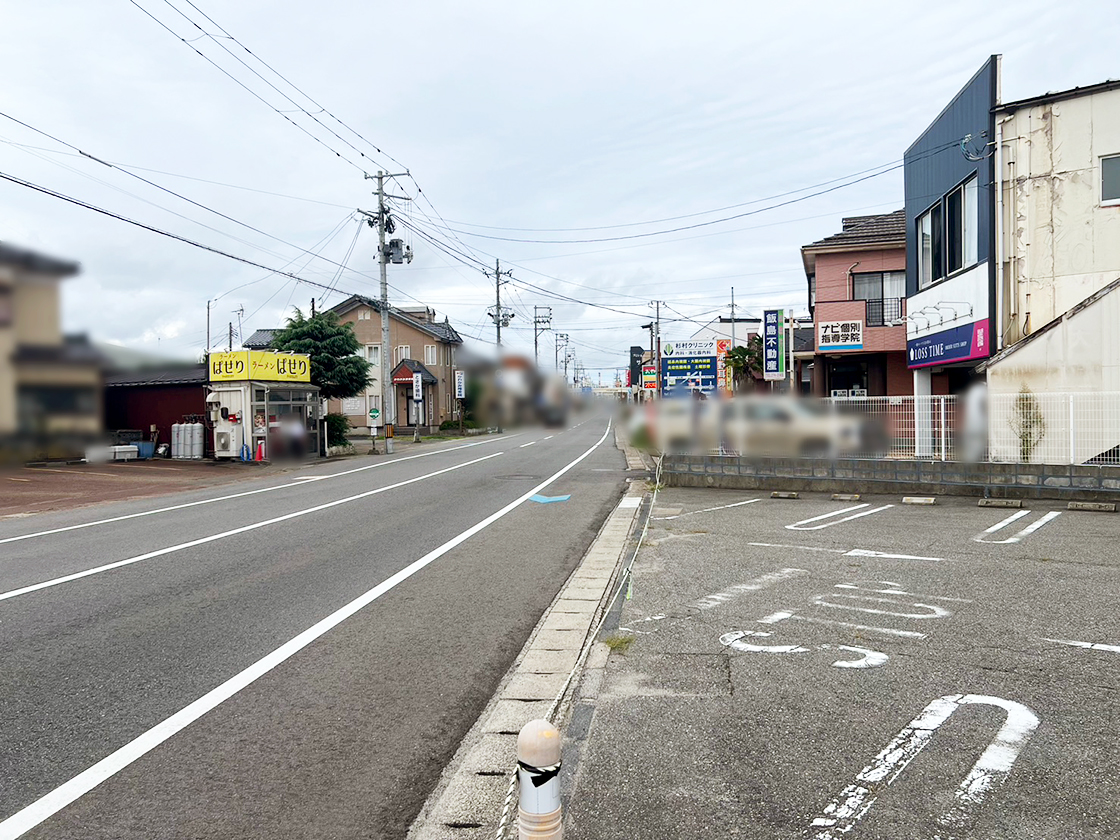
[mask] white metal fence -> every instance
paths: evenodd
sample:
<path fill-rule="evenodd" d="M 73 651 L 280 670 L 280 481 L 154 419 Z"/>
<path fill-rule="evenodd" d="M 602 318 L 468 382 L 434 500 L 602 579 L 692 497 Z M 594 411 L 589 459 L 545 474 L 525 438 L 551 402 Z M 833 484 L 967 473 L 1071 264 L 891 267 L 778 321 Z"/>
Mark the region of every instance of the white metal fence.
<path fill-rule="evenodd" d="M 662 450 L 788 457 L 819 457 L 909 460 L 913 459 L 1065 465 L 1072 464 L 1120 465 L 1120 393 L 1023 393 L 1017 394 L 843 398 L 738 397 L 730 400 L 697 403 L 669 399 L 652 404 L 655 441 Z"/>

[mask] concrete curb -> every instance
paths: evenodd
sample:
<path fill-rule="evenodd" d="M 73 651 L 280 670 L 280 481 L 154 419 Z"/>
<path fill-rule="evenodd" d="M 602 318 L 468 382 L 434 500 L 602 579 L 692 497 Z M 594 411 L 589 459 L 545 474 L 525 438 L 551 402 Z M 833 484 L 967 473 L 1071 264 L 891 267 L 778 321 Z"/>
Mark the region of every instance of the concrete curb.
<path fill-rule="evenodd" d="M 478 840 L 494 838 L 510 775 L 516 764 L 516 741 L 519 730 L 529 720 L 545 716 L 578 660 L 579 654 L 607 606 L 645 494 L 644 486 L 635 481 L 605 522 L 580 563 L 546 611 L 499 688 L 462 743 L 409 830 L 407 840 Z M 562 729 L 567 709 L 562 705 L 553 722 Z M 592 667 L 598 660 L 593 649 L 584 667 Z"/>

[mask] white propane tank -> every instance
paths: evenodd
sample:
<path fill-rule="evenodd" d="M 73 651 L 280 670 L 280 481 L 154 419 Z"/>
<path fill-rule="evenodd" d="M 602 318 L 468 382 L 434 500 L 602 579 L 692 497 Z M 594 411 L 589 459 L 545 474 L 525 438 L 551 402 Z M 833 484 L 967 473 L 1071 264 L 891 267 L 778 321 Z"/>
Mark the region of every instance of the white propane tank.
<path fill-rule="evenodd" d="M 203 423 L 195 423 L 191 425 L 190 450 L 190 459 L 201 460 L 204 456 L 204 448 L 205 432 Z"/>
<path fill-rule="evenodd" d="M 181 456 L 182 440 L 182 424 L 174 423 L 171 428 L 171 455 L 172 459 L 179 459 Z"/>

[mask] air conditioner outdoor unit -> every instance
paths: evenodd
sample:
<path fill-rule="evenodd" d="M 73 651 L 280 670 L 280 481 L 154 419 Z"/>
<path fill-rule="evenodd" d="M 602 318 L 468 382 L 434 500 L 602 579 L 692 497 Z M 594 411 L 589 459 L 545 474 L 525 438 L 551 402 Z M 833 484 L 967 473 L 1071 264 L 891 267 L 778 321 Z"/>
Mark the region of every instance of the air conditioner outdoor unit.
<path fill-rule="evenodd" d="M 231 433 L 228 431 L 217 431 L 215 435 L 215 454 L 232 454 L 231 439 Z"/>

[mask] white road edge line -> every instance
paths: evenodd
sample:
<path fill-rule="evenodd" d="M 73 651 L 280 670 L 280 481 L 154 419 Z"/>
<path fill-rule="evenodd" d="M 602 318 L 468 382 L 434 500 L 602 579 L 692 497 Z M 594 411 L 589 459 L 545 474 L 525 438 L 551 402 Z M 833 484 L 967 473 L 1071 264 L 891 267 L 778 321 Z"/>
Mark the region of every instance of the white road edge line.
<path fill-rule="evenodd" d="M 14 840 L 43 822 L 131 764 L 270 671 L 351 616 L 459 545 L 518 507 L 583 461 L 608 438 L 611 426 L 611 420 L 599 441 L 581 455 L 541 483 L 496 512 L 399 571 L 209 692 L 84 771 L 0 823 L 0 840 Z"/>
<path fill-rule="evenodd" d="M 397 483 L 276 517 L 139 555 L 38 583 L 29 585 L 0 594 L 0 601 L 6 600 L 126 566 L 237 535 L 358 500 L 437 476 L 496 457 L 504 453 L 499 452 Z"/>
<path fill-rule="evenodd" d="M 443 453 L 447 453 L 488 443 L 498 440 L 506 440 L 524 433 L 517 434 L 421 453 L 322 476 L 305 476 L 293 478 L 289 483 L 181 504 L 58 528 L 0 539 L 0 545 L 45 536 L 179 510 L 294 487 L 299 487 L 309 481 L 316 481 L 336 478 L 401 462 Z"/>

